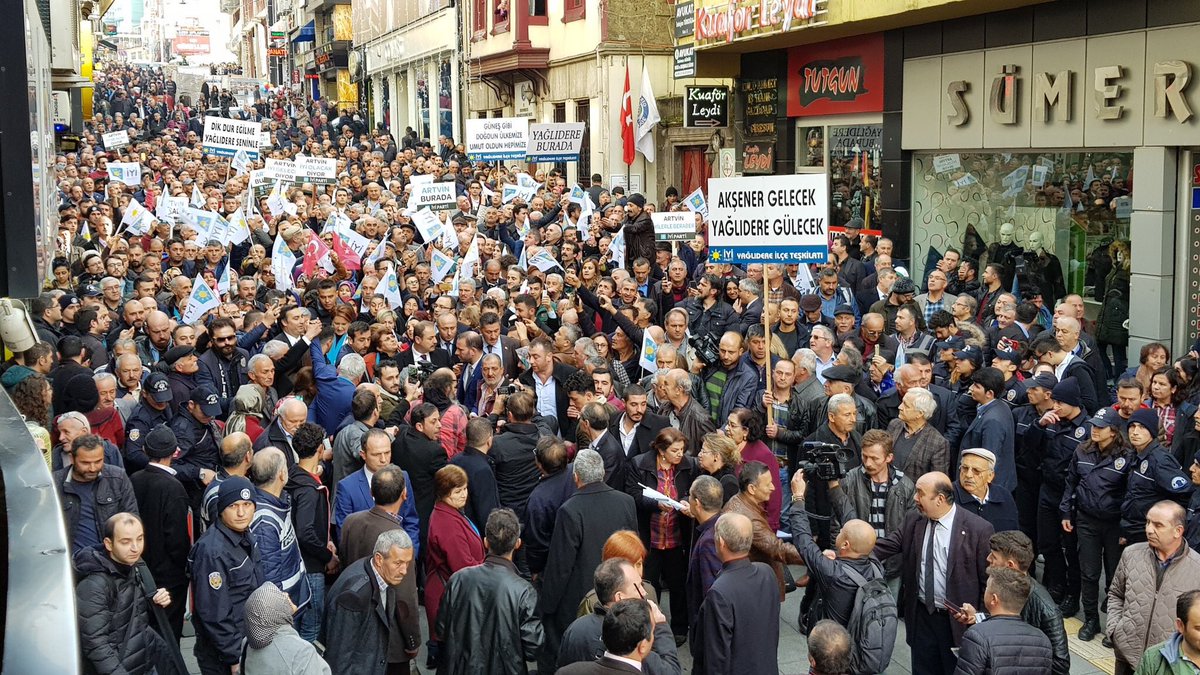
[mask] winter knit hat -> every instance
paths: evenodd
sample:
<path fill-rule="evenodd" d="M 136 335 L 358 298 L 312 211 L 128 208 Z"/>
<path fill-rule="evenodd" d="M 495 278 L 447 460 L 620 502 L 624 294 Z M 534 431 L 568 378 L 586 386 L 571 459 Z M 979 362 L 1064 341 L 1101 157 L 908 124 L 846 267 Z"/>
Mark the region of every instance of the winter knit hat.
<path fill-rule="evenodd" d="M 262 649 L 270 645 L 281 627 L 293 625 L 292 607 L 288 595 L 271 582 L 266 582 L 254 591 L 245 602 L 245 623 L 249 647 Z"/>
<path fill-rule="evenodd" d="M 92 376 L 82 373 L 70 378 L 66 385 L 63 396 L 63 409 L 61 412 L 75 411 L 87 414 L 96 408 L 100 400 L 97 386 Z"/>

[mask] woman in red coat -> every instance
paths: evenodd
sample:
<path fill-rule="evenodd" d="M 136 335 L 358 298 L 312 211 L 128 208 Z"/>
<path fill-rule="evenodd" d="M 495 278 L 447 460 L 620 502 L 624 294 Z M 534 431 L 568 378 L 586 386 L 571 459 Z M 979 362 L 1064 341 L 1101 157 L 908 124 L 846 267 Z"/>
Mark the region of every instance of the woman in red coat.
<path fill-rule="evenodd" d="M 436 501 L 429 522 L 426 561 L 425 605 L 430 633 L 428 669 L 437 667 L 438 636 L 434 634 L 440 603 L 450 576 L 458 570 L 483 563 L 486 556 L 480 530 L 461 511 L 468 499 L 468 478 L 466 472 L 456 465 L 447 465 L 436 472 L 434 477 Z"/>

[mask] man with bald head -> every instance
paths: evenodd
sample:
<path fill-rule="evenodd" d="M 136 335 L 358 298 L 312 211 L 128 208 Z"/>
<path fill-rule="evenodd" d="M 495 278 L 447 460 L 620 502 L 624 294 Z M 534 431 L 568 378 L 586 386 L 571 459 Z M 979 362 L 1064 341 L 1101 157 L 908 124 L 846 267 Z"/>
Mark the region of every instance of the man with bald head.
<path fill-rule="evenodd" d="M 259 437 L 253 446 L 256 451 L 269 446 L 273 446 L 283 451 L 289 468 L 295 463 L 295 455 L 291 440 L 294 433 L 302 424 L 308 420 L 308 408 L 306 404 L 295 398 L 288 398 L 280 407 L 275 419 Z"/>
<path fill-rule="evenodd" d="M 778 673 L 779 603 L 775 576 L 770 567 L 760 562 L 751 562 L 749 558 L 754 534 L 750 519 L 739 513 L 725 513 L 718 518 L 714 529 L 717 554 L 722 562 L 722 571 L 712 585 L 701 606 L 697 622 L 690 635 L 694 661 L 693 673 L 702 675 L 736 673 Z"/>
<path fill-rule="evenodd" d="M 916 481 L 914 498 L 916 510 L 909 512 L 899 530 L 879 539 L 873 552 L 881 561 L 897 555 L 902 555 L 901 594 L 907 639 L 912 657 L 911 671 L 916 673 L 952 675 L 958 661 L 952 649 L 959 646 L 965 626 L 955 619 L 964 603 L 980 607 L 987 580 L 987 561 L 993 529 L 990 523 L 954 503 L 954 489 L 950 478 L 942 472 L 929 472 Z"/>
<path fill-rule="evenodd" d="M 217 497 L 220 483 L 233 476 L 248 477 L 254 453 L 250 437 L 243 432 L 231 432 L 222 439 L 220 450 L 220 464 L 217 475 L 207 486 L 202 498 L 201 515 L 204 522 L 210 525 L 218 520 Z"/>
<path fill-rule="evenodd" d="M 794 544 L 803 558 L 811 583 L 816 583 L 821 603 L 812 603 L 804 622 L 810 627 L 822 619 L 831 619 L 844 626 L 848 625 L 860 585 L 856 577 L 870 580 L 884 577 L 884 570 L 880 562 L 871 557 L 877 538 L 875 529 L 866 521 L 855 518 L 846 521 L 836 539 L 833 559 L 828 559 L 812 537 L 808 514 L 805 509 L 805 497 L 807 486 L 804 472 L 799 471 L 791 478 L 792 502 L 788 515 Z"/>
<path fill-rule="evenodd" d="M 708 409 L 712 422 L 721 426 L 735 408 L 751 408 L 758 389 L 759 376 L 755 368 L 741 358 L 745 350 L 741 333 L 734 331 L 726 331 L 720 340 L 718 351 L 718 364 L 704 364 L 697 359 L 696 366 L 704 366 L 701 376 L 705 396 L 701 403 Z"/>
<path fill-rule="evenodd" d="M 146 367 L 152 367 L 161 360 L 171 345 L 171 332 L 173 328 L 172 322 L 168 315 L 161 311 L 156 310 L 148 313 L 145 319 L 145 335 L 136 339 L 138 355 Z"/>

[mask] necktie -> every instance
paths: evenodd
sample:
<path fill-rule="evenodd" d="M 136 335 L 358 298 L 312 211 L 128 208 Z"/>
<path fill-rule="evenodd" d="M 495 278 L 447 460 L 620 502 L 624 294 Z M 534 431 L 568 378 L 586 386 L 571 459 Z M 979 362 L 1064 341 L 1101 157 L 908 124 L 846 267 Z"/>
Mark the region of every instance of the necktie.
<path fill-rule="evenodd" d="M 924 556 L 924 582 L 925 596 L 924 600 L 927 611 L 932 614 L 935 610 L 934 585 L 934 558 L 937 521 L 930 520 L 927 530 L 927 539 Z"/>

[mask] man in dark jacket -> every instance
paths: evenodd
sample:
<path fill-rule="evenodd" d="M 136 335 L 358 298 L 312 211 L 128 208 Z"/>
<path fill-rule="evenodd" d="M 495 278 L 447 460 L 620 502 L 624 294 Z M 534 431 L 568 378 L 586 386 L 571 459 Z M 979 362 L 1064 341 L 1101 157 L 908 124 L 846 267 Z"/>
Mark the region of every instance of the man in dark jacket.
<path fill-rule="evenodd" d="M 1127 434 L 1136 454 L 1132 459 L 1133 465 L 1123 506 L 1121 523 L 1122 537 L 1129 543 L 1146 541 L 1145 527 L 1146 515 L 1151 507 L 1160 500 L 1168 499 L 1186 506 L 1192 491 L 1192 486 L 1187 476 L 1169 450 L 1156 441 L 1160 429 L 1158 415 L 1151 409 L 1141 409 L 1134 412 L 1129 422 Z"/>
<path fill-rule="evenodd" d="M 486 522 L 491 511 L 499 507 L 497 481 L 488 457 L 494 438 L 492 423 L 485 417 L 476 417 L 468 422 L 466 431 L 467 439 L 467 447 L 463 452 L 453 458 L 450 463 L 458 466 L 466 472 L 469 486 L 467 503 L 463 510 L 464 514 L 477 526 Z"/>
<path fill-rule="evenodd" d="M 54 474 L 54 481 L 61 499 L 68 540 L 73 554 L 83 549 L 98 547 L 102 542 L 101 534 L 108 519 L 121 511 L 138 515 L 138 507 L 133 488 L 127 475 L 121 468 L 105 465 L 104 441 L 97 436 L 89 434 L 73 439 L 69 450 L 72 460 L 71 466 L 57 470 Z"/>
<path fill-rule="evenodd" d="M 188 568 L 193 590 L 193 607 L 192 620 L 196 635 L 194 654 L 203 674 L 229 673 L 239 661 L 243 639 L 245 635 L 244 606 L 248 596 L 264 582 L 259 565 L 259 554 L 249 533 L 249 526 L 255 510 L 254 488 L 248 478 L 233 476 L 221 482 L 217 497 L 218 521 L 205 531 L 191 551 Z"/>
<path fill-rule="evenodd" d="M 151 610 L 140 575 L 146 572 L 141 564 L 143 526 L 136 514 L 118 513 L 105 521 L 103 545 L 78 551 L 74 557 L 74 565 L 80 579 L 76 591 L 79 616 L 80 646 L 85 664 L 91 672 L 110 673 L 147 673 L 152 671 L 168 648 L 164 641 L 151 627 L 150 614 Z M 169 607 L 172 599 L 165 588 L 158 588 L 151 601 L 161 606 Z"/>
<path fill-rule="evenodd" d="M 996 368 L 982 368 L 973 375 L 970 387 L 970 396 L 977 406 L 975 416 L 966 428 L 958 448 L 951 448 L 952 453 L 957 449 L 982 447 L 990 450 L 996 455 L 995 484 L 1011 493 L 1016 487 L 1016 474 L 1014 444 L 1015 431 L 1011 409 L 999 399 L 1004 393 L 1003 376 Z"/>
<path fill-rule="evenodd" d="M 559 438 L 547 435 L 537 440 L 535 451 L 535 465 L 541 476 L 539 481 L 529 495 L 522 522 L 524 558 L 529 573 L 540 575 L 545 569 L 559 509 L 576 492 L 576 484 L 569 468 L 566 446 Z"/>
<path fill-rule="evenodd" d="M 539 607 L 546 633 L 544 648 L 538 658 L 539 672 L 553 672 L 562 633 L 576 617 L 579 603 L 592 586 L 592 574 L 601 561 L 601 554 L 608 537 L 618 530 L 637 530 L 637 522 L 633 498 L 604 484 L 604 466 L 602 457 L 593 450 L 583 449 L 576 455 L 573 470 L 577 491 L 558 511 L 542 583 Z"/>
<path fill-rule="evenodd" d="M 198 363 L 199 369 L 196 375 L 197 383 L 210 386 L 216 391 L 221 405 L 223 416 L 229 413 L 231 402 L 238 389 L 244 384 L 248 383 L 246 368 L 249 355 L 247 351 L 237 346 L 237 332 L 231 319 L 220 317 L 213 321 L 208 330 L 212 345 L 210 349 L 200 356 Z"/>
<path fill-rule="evenodd" d="M 221 411 L 218 397 L 211 388 L 204 386 L 192 390 L 186 405 L 171 421 L 169 425 L 176 437 L 180 452 L 173 465 L 180 480 L 187 490 L 193 511 L 193 520 L 199 532 L 201 498 L 205 487 L 216 476 L 220 455 L 220 445 L 224 436 L 216 421 Z"/>
<path fill-rule="evenodd" d="M 365 675 L 383 675 L 389 671 L 389 639 L 397 612 L 391 611 L 381 585 L 391 589 L 399 586 L 409 573 L 413 560 L 413 541 L 401 528 L 380 533 L 375 543 L 372 555 L 351 564 L 330 589 L 323 631 L 323 642 L 326 647 L 325 659 L 335 673 L 353 673 Z M 407 635 L 404 650 L 410 659 L 416 655 L 420 636 Z"/>
<path fill-rule="evenodd" d="M 420 546 L 424 548 L 428 533 L 428 523 L 435 503 L 434 480 L 435 473 L 447 464 L 446 453 L 439 441 L 440 427 L 440 415 L 436 407 L 429 403 L 421 403 L 413 408 L 410 413 L 411 426 L 405 427 L 397 436 L 392 447 L 392 462 L 408 473 L 414 487 L 414 496 L 420 521 Z"/>
<path fill-rule="evenodd" d="M 640 258 L 651 260 L 655 259 L 654 244 L 654 229 L 650 213 L 645 210 L 646 200 L 640 193 L 634 193 L 629 197 L 626 205 L 627 217 L 623 227 L 625 242 L 625 269 L 632 270 L 634 261 Z"/>
<path fill-rule="evenodd" d="M 744 351 L 744 340 L 741 334 L 734 331 L 728 331 L 721 337 L 718 350 L 719 364 L 706 364 L 701 374 L 707 399 L 702 401 L 706 406 L 714 423 L 722 425 L 735 408 L 751 408 L 754 404 L 755 396 L 758 392 L 758 375 L 754 368 L 745 363 L 741 358 Z"/>
<path fill-rule="evenodd" d="M 970 675 L 1000 672 L 1050 673 L 1053 666 L 1053 652 L 1049 639 L 1041 631 L 1025 622 L 1019 615 L 1029 596 L 1032 581 L 1026 573 L 1003 567 L 990 567 L 988 571 L 988 580 L 984 593 L 984 603 L 989 614 L 987 619 L 964 632 L 955 675 Z M 963 606 L 967 612 L 974 608 Z"/>
<path fill-rule="evenodd" d="M 692 643 L 694 659 L 693 673 L 697 675 L 748 675 L 778 672 L 779 594 L 775 573 L 765 564 L 748 560 L 754 531 L 748 517 L 738 513 L 727 513 L 719 517 L 715 527 L 716 547 L 723 564 L 722 571 L 713 584 L 701 607 Z"/>
<path fill-rule="evenodd" d="M 188 584 L 186 570 L 191 541 L 188 525 L 188 505 L 186 491 L 175 475 L 171 466 L 172 456 L 178 449 L 174 433 L 166 426 L 160 424 L 149 431 L 144 440 L 145 452 L 149 459 L 147 470 L 137 472 L 130 478 L 140 513 L 150 525 L 146 528 L 144 558 L 156 583 L 168 590 L 171 602 L 165 609 L 176 643 L 181 639 Z"/>
<path fill-rule="evenodd" d="M 730 306 L 722 300 L 724 284 L 718 276 L 706 275 L 699 280 L 696 287 L 698 295 L 685 301 L 680 306 L 687 311 L 689 332 L 694 336 L 708 334 L 715 336 L 723 334 L 727 329 L 738 326 L 738 317 Z"/>
<path fill-rule="evenodd" d="M 473 675 L 477 673 L 526 673 L 526 661 L 534 660 L 543 641 L 543 627 L 537 611 L 537 594 L 532 585 L 519 576 L 512 561 L 513 553 L 521 545 L 519 520 L 513 510 L 502 508 L 491 512 L 484 527 L 487 556 L 482 564 L 461 569 L 450 577 L 443 595 L 435 631 L 442 639 L 440 675 Z"/>
<path fill-rule="evenodd" d="M 576 619 L 564 633 L 558 655 L 557 667 L 561 669 L 573 663 L 594 661 L 604 654 L 605 648 L 602 638 L 602 625 L 608 610 L 619 601 L 628 599 L 641 600 L 643 591 L 639 587 L 642 582 L 641 576 L 628 560 L 618 557 L 603 561 L 594 573 L 594 583 L 598 602 L 592 612 Z M 654 635 L 653 650 L 642 662 L 642 672 L 648 675 L 662 675 L 677 674 L 681 672 L 676 647 L 669 625 L 660 610 L 655 605 L 651 611 L 654 622 Z"/>
<path fill-rule="evenodd" d="M 1053 655 L 1052 675 L 1067 675 L 1070 670 L 1070 654 L 1061 611 L 1044 586 L 1029 575 L 1031 587 L 1028 599 L 1021 611 L 1021 617 L 1025 622 L 1044 633 L 1051 643 Z M 1008 568 L 1027 575 L 1034 561 L 1034 551 L 1032 541 L 1023 533 L 1016 530 L 995 533 L 990 540 L 989 565 Z M 968 624 L 975 622 L 979 615 L 968 611 L 956 617 Z"/>
<path fill-rule="evenodd" d="M 541 476 L 534 455 L 534 449 L 542 432 L 532 421 L 535 413 L 535 396 L 528 392 L 516 392 L 506 398 L 504 405 L 507 421 L 495 436 L 489 458 L 494 473 L 497 486 L 499 505 L 513 510 L 523 521 L 526 513 L 526 505 Z"/>
<path fill-rule="evenodd" d="M 518 377 L 518 381 L 530 390 L 546 395 L 548 399 L 536 398 L 536 413 L 546 417 L 554 417 L 558 423 L 561 437 L 570 443 L 575 440 L 575 420 L 567 415 L 567 411 L 570 404 L 567 392 L 566 383 L 576 369 L 553 360 L 554 348 L 548 337 L 541 336 L 532 341 L 529 349 L 530 367 Z M 551 393 L 553 398 L 548 398 Z"/>
<path fill-rule="evenodd" d="M 318 639 L 324 611 L 325 581 L 326 570 L 337 569 L 338 564 L 330 536 L 330 502 L 328 488 L 320 481 L 320 450 L 324 448 L 325 432 L 318 424 L 302 423 L 292 436 L 292 446 L 299 459 L 289 467 L 285 488 L 291 503 L 291 518 L 311 593 L 310 607 L 301 615 L 297 630 L 301 637 L 310 642 Z"/>
<path fill-rule="evenodd" d="M 954 484 L 956 503 L 991 523 L 996 532 L 1019 529 L 1018 517 L 1015 502 L 1008 491 L 994 484 L 996 459 L 994 453 L 984 448 L 967 448 L 962 451 L 959 461 L 959 479 Z"/>
<path fill-rule="evenodd" d="M 639 384 L 626 387 L 624 399 L 626 410 L 613 412 L 608 428 L 608 433 L 621 443 L 626 458 L 631 460 L 638 455 L 651 451 L 651 444 L 661 430 L 669 425 L 669 421 L 663 416 L 648 410 L 648 394 Z"/>
<path fill-rule="evenodd" d="M 126 470 L 135 473 L 147 465 L 149 458 L 144 449 L 144 444 L 149 432 L 157 426 L 168 424 L 173 416 L 170 406 L 172 396 L 167 378 L 161 373 L 151 373 L 142 384 L 141 399 L 126 422 L 126 442 L 123 453 Z"/>

